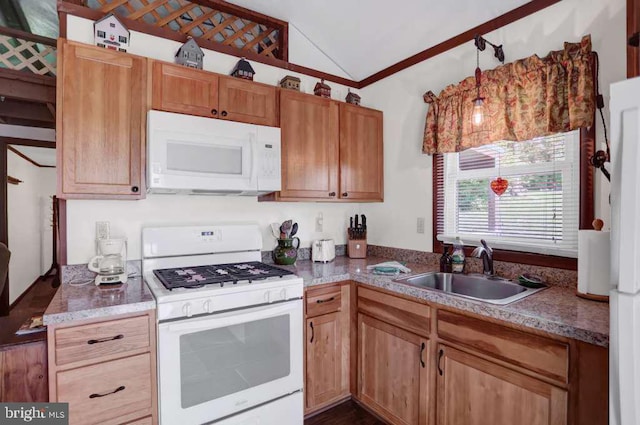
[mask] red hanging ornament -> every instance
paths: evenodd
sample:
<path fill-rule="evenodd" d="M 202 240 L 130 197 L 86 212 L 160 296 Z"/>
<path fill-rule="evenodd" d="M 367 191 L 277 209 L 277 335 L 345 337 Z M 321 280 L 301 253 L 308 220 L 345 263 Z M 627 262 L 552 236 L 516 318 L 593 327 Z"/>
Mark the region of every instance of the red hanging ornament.
<path fill-rule="evenodd" d="M 490 186 L 493 192 L 498 196 L 499 196 L 503 195 L 508 187 L 509 183 L 508 180 L 504 179 L 501 177 L 497 177 L 496 179 L 491 181 Z"/>

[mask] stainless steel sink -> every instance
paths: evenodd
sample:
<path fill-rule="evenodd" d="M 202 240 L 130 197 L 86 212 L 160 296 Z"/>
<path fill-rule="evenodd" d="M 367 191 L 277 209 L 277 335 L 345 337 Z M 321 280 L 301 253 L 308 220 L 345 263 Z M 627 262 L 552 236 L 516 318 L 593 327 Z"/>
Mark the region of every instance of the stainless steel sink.
<path fill-rule="evenodd" d="M 397 282 L 407 284 L 418 287 L 440 291 L 463 297 L 494 304 L 504 305 L 526 297 L 543 289 L 541 288 L 534 289 L 525 287 L 502 278 L 479 275 L 465 275 L 457 274 L 432 272 L 395 280 Z"/>

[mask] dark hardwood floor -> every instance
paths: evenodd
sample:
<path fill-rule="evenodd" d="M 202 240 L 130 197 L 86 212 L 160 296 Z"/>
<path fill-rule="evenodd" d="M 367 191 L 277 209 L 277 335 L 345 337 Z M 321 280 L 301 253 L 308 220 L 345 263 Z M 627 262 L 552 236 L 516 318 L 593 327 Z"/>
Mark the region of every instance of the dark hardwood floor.
<path fill-rule="evenodd" d="M 46 332 L 42 332 L 33 334 L 18 336 L 15 333 L 25 321 L 35 314 L 43 313 L 57 290 L 57 288 L 52 288 L 53 277 L 41 279 L 31 286 L 17 302 L 11 310 L 9 315 L 0 317 L 0 348 L 13 345 L 29 343 L 46 339 Z"/>
<path fill-rule="evenodd" d="M 386 425 L 385 423 L 379 420 L 353 401 L 350 400 L 312 417 L 304 421 L 304 425 Z"/>

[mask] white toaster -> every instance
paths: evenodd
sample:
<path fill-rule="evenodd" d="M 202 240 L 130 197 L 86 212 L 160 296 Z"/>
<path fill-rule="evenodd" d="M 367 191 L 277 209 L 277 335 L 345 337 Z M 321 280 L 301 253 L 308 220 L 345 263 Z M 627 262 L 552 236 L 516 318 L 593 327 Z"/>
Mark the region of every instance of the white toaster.
<path fill-rule="evenodd" d="M 333 239 L 322 239 L 320 240 L 315 240 L 312 245 L 312 262 L 329 262 L 335 260 L 335 244 Z"/>

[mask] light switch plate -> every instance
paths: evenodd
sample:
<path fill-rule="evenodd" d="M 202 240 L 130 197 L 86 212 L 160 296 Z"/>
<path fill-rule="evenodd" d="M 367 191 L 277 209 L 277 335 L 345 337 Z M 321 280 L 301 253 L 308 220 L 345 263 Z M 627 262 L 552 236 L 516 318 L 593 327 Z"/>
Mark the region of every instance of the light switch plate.
<path fill-rule="evenodd" d="M 324 232 L 323 231 L 323 214 L 321 211 L 317 216 L 315 222 L 315 232 L 320 233 Z"/>
<path fill-rule="evenodd" d="M 107 221 L 99 221 L 97 222 L 96 223 L 96 240 L 110 239 L 110 223 Z"/>
<path fill-rule="evenodd" d="M 420 234 L 424 234 L 425 232 L 425 218 L 423 217 L 418 217 L 417 220 L 417 233 Z"/>

